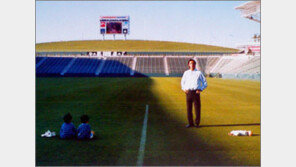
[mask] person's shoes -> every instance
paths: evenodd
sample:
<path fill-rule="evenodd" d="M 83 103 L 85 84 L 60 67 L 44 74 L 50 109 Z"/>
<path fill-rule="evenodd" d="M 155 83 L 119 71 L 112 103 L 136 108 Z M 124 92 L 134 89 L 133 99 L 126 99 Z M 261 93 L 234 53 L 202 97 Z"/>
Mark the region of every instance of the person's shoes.
<path fill-rule="evenodd" d="M 188 124 L 187 126 L 186 124 L 186 128 L 194 127 L 194 125 L 192 125 Z"/>
<path fill-rule="evenodd" d="M 198 125 L 194 125 L 195 128 L 199 128 L 201 126 Z"/>

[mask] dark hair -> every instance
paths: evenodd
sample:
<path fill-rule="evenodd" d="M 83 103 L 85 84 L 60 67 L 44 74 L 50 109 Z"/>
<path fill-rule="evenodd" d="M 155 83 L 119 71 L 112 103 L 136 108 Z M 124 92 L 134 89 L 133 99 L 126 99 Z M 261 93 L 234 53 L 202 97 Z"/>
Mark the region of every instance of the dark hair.
<path fill-rule="evenodd" d="M 88 115 L 82 115 L 80 118 L 82 123 L 86 123 L 90 120 L 89 119 Z"/>
<path fill-rule="evenodd" d="M 68 114 L 64 115 L 63 119 L 65 123 L 70 123 L 72 119 L 72 117 L 70 113 L 66 113 Z"/>
<path fill-rule="evenodd" d="M 196 61 L 193 59 L 189 59 L 188 64 L 189 66 L 190 61 L 193 61 L 196 66 Z"/>

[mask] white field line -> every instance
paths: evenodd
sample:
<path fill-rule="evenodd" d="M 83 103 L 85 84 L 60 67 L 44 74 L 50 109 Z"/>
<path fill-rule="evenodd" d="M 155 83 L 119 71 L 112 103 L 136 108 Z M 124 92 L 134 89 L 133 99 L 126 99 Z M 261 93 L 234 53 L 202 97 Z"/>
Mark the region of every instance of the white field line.
<path fill-rule="evenodd" d="M 139 154 L 138 152 L 137 166 L 143 166 L 144 154 L 145 149 L 146 137 L 147 126 L 148 118 L 148 112 L 149 108 L 148 110 L 149 106 L 147 105 L 146 104 L 146 109 L 143 125 L 142 133 L 140 143 Z"/>

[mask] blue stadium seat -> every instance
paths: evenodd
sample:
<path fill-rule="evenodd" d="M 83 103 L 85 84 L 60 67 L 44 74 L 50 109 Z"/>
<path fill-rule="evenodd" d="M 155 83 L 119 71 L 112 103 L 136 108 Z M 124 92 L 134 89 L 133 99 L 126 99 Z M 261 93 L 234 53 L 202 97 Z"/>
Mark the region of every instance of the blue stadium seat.
<path fill-rule="evenodd" d="M 101 63 L 102 61 L 101 59 L 87 58 L 77 58 L 75 61 L 65 74 L 65 76 L 91 76 L 95 74 L 95 72 Z"/>
<path fill-rule="evenodd" d="M 53 57 L 47 57 L 47 58 L 36 70 L 37 75 L 49 76 L 53 76 L 60 75 L 60 74 L 62 71 L 67 65 L 71 60 L 73 58 L 69 58 Z"/>

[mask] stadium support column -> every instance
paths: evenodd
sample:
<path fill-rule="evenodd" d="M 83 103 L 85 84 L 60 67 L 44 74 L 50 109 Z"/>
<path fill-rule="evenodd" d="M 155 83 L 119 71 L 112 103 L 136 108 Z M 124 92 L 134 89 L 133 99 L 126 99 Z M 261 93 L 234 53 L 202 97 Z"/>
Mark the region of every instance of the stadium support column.
<path fill-rule="evenodd" d="M 132 65 L 132 69 L 130 71 L 130 75 L 133 76 L 134 75 L 136 66 L 137 58 L 138 57 L 134 56 Z"/>
<path fill-rule="evenodd" d="M 164 56 L 164 65 L 165 73 L 168 77 L 169 75 L 169 71 L 167 61 L 167 56 Z"/>
<path fill-rule="evenodd" d="M 96 71 L 95 74 L 97 76 L 100 74 L 103 68 L 106 61 L 106 59 L 105 57 L 102 61 L 102 62 Z"/>
<path fill-rule="evenodd" d="M 75 58 L 77 57 L 73 58 L 63 70 L 60 74 L 60 75 L 64 75 L 70 68 L 74 63 L 77 58 Z"/>

